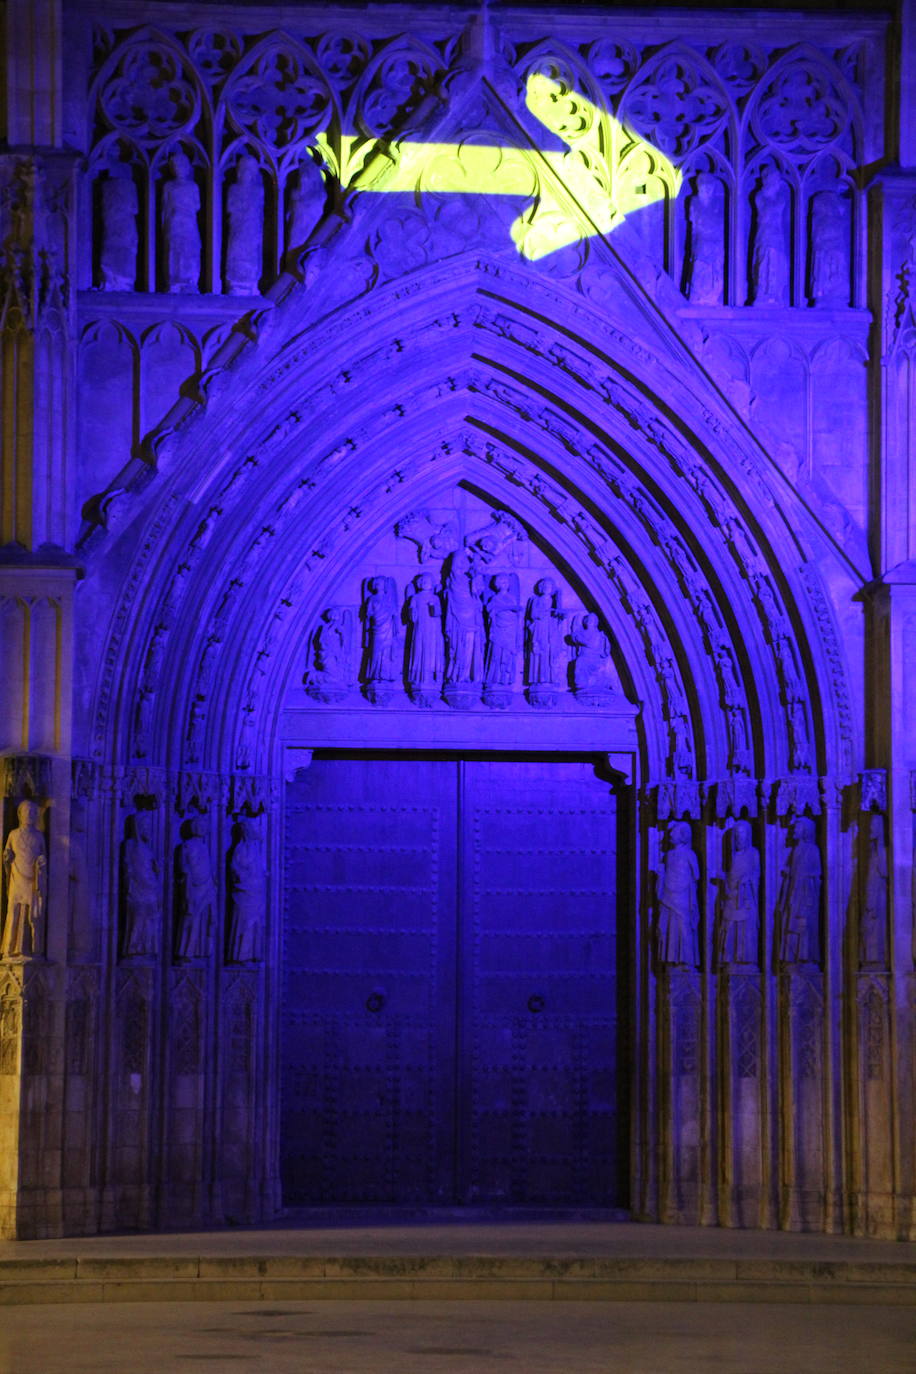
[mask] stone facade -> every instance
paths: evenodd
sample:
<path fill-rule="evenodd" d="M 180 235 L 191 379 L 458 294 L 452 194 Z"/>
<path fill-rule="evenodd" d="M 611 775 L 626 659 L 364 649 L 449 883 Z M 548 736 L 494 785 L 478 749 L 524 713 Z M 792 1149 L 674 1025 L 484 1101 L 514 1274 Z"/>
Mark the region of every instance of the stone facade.
<path fill-rule="evenodd" d="M 233 6 L 7 0 L 5 145 L 0 152 L 0 358 L 4 481 L 0 501 L 0 759 L 4 868 L 0 1006 L 0 1087 L 5 1123 L 0 1215 L 10 1237 L 272 1217 L 282 1205 L 280 1075 L 289 795 L 300 770 L 337 753 L 576 756 L 614 793 L 622 840 L 616 915 L 625 960 L 627 1203 L 637 1218 L 915 1237 L 916 809 L 916 151 L 912 5 L 894 16 L 514 8 L 474 14 L 434 7 Z"/>

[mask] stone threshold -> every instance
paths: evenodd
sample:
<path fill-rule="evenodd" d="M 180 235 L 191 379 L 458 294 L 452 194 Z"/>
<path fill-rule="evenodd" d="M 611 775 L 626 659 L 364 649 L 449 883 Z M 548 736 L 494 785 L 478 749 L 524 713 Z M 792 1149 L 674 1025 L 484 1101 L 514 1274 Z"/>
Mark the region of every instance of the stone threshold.
<path fill-rule="evenodd" d="M 0 1260 L 0 1305 L 94 1302 L 173 1301 L 468 1300 L 742 1302 L 916 1305 L 916 1261 L 727 1259 L 561 1258 L 506 1256 L 216 1256 L 99 1256 L 86 1257 Z"/>

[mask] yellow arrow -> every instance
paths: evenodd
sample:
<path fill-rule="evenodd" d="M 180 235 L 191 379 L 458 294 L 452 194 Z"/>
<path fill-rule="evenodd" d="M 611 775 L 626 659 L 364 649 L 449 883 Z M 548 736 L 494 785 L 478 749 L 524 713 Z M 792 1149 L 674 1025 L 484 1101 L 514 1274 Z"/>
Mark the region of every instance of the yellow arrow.
<path fill-rule="evenodd" d="M 512 224 L 510 234 L 520 253 L 533 261 L 590 235 L 610 233 L 631 213 L 681 190 L 682 173 L 664 154 L 586 98 L 535 72 L 527 80 L 526 102 L 534 117 L 567 144 L 567 151 L 540 150 L 537 154 L 518 148 L 469 142 L 437 143 L 406 141 L 390 145 L 382 156 L 371 156 L 379 147 L 355 136 L 342 135 L 336 152 L 325 134 L 318 134 L 318 148 L 326 164 L 346 189 L 383 193 L 406 192 L 494 194 L 521 197 L 533 202 Z M 544 178 L 538 159 L 547 164 L 556 182 Z"/>

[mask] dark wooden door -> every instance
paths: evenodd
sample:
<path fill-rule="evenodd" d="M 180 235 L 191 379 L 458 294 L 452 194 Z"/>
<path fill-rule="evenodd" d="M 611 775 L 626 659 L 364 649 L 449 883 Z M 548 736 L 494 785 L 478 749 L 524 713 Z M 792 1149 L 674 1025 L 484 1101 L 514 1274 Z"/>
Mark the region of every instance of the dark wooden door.
<path fill-rule="evenodd" d="M 281 1165 L 286 1205 L 616 1205 L 619 1201 L 616 1047 L 617 953 L 615 930 L 615 799 L 585 762 L 319 758 L 288 787 L 281 1061 Z"/>

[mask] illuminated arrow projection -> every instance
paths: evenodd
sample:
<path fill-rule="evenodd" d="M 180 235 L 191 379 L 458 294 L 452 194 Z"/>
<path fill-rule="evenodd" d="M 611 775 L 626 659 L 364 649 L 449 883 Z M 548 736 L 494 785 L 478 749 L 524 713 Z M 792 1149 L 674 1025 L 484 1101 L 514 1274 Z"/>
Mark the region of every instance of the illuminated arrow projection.
<path fill-rule="evenodd" d="M 379 148 L 351 135 L 341 136 L 337 152 L 324 134 L 318 134 L 318 149 L 327 166 L 347 190 L 377 193 L 454 193 L 513 196 L 533 202 L 511 223 L 510 234 L 520 254 L 533 261 L 590 236 L 607 234 L 619 226 L 628 215 L 679 192 L 683 174 L 658 148 L 628 130 L 609 113 L 545 75 L 534 73 L 528 76 L 525 101 L 534 118 L 566 144 L 566 151 L 532 150 L 464 141 L 453 143 L 406 141 L 389 145 L 382 156 L 373 156 Z M 537 158 L 547 163 L 556 184 L 538 175 Z"/>

